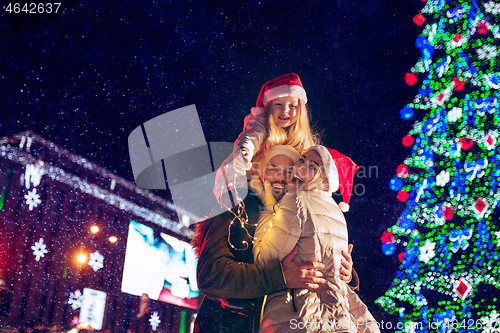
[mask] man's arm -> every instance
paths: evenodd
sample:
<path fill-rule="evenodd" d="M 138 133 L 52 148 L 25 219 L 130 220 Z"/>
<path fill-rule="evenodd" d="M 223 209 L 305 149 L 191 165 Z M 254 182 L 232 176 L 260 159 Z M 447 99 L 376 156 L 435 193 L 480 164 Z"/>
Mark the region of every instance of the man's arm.
<path fill-rule="evenodd" d="M 232 253 L 231 248 L 228 242 L 228 230 L 233 214 L 229 212 L 204 221 L 200 231 L 200 242 L 199 255 L 197 269 L 197 276 L 198 286 L 201 292 L 209 297 L 214 299 L 233 298 L 257 298 L 286 288 L 282 272 L 281 263 L 277 261 L 264 265 L 251 264 L 237 261 L 236 256 Z"/>
<path fill-rule="evenodd" d="M 249 299 L 256 298 L 282 290 L 300 288 L 317 289 L 325 280 L 321 278 L 323 274 L 315 269 L 324 267 L 321 263 L 297 263 L 291 262 L 297 251 L 294 251 L 284 259 L 282 263 L 275 261 L 265 265 L 261 265 L 246 263 L 237 260 L 228 242 L 228 228 L 233 215 L 229 213 L 225 213 L 202 222 L 199 231 L 199 244 L 197 272 L 198 287 L 201 292 L 212 299 L 237 298 Z M 249 248 L 249 260 L 252 255 Z"/>

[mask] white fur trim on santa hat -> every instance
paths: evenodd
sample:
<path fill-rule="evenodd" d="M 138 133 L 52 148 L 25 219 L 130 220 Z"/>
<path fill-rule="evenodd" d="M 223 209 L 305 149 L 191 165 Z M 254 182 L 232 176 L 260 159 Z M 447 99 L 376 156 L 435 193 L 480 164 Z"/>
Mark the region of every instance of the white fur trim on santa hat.
<path fill-rule="evenodd" d="M 347 203 L 343 202 L 340 202 L 338 205 L 340 209 L 344 212 L 348 212 L 350 207 Z"/>
<path fill-rule="evenodd" d="M 337 191 L 339 188 L 339 178 L 337 168 L 331 155 L 329 151 L 323 146 L 319 145 L 315 146 L 311 146 L 308 150 L 314 150 L 318 152 L 322 160 L 329 186 L 328 192 L 332 193 Z"/>
<path fill-rule="evenodd" d="M 260 116 L 264 114 L 264 109 L 263 109 L 259 107 L 252 107 L 251 110 L 251 114 L 254 116 Z"/>
<path fill-rule="evenodd" d="M 281 85 L 270 89 L 265 92 L 263 100 L 265 106 L 269 101 L 281 97 L 291 96 L 303 99 L 306 104 L 307 102 L 307 98 L 306 93 L 303 87 L 296 85 Z"/>
<path fill-rule="evenodd" d="M 286 156 L 290 158 L 294 164 L 299 160 L 300 156 L 300 155 L 295 149 L 290 146 L 286 145 L 276 145 L 270 149 L 268 155 L 266 156 L 265 163 L 266 167 L 268 165 L 270 160 L 274 157 L 278 155 L 282 155 Z"/>

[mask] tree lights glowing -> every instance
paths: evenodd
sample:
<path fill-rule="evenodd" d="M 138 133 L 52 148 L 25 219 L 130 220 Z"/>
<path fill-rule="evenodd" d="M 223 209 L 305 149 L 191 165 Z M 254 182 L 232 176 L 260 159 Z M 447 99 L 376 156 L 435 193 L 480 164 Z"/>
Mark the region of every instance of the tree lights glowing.
<path fill-rule="evenodd" d="M 500 5 L 492 2 L 428 0 L 421 12 L 413 18 L 416 24 L 423 27 L 423 31 L 414 43 L 422 55 L 405 79 L 408 84 L 422 82 L 414 101 L 399 111 L 402 119 L 415 119 L 413 127 L 402 139 L 402 144 L 412 150 L 410 156 L 397 168 L 395 177 L 390 181 L 389 188 L 397 193 L 395 203 L 405 206 L 397 222 L 381 236 L 383 254 L 397 257 L 401 263 L 391 286 L 376 302 L 389 312 L 399 316 L 402 327 L 414 323 L 423 323 L 423 329 L 416 328 L 416 332 L 496 332 L 500 331 L 497 312 L 500 307 L 494 293 L 500 294 L 500 225 L 499 221 L 500 177 L 500 154 L 497 140 L 500 132 L 500 106 L 498 102 L 500 85 L 500 63 L 498 59 Z M 459 325 L 446 327 L 443 323 Z M 442 323 L 439 327 L 431 323 Z"/>

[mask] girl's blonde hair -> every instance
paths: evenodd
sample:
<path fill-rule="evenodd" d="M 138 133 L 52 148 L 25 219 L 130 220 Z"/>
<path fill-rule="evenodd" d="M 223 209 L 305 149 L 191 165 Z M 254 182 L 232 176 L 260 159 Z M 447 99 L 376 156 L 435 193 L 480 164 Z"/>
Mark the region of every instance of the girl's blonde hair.
<path fill-rule="evenodd" d="M 255 155 L 253 159 L 254 166 L 262 174 L 264 166 L 263 163 L 269 149 L 277 145 L 288 145 L 294 148 L 301 156 L 309 147 L 320 144 L 318 136 L 311 128 L 309 120 L 309 113 L 306 105 L 303 99 L 298 98 L 298 117 L 295 123 L 286 128 L 282 128 L 276 125 L 275 121 L 270 113 L 271 106 L 273 105 L 274 100 L 270 101 L 265 108 L 264 115 L 267 116 L 267 135 L 261 148 Z"/>

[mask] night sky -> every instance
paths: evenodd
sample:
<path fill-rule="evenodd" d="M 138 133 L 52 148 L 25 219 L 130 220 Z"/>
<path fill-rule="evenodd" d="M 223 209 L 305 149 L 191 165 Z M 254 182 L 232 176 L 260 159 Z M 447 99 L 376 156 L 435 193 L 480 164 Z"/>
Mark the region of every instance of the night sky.
<path fill-rule="evenodd" d="M 207 142 L 234 141 L 242 129 L 243 119 L 255 102 L 260 87 L 269 79 L 290 72 L 298 73 L 307 92 L 314 126 L 323 133 L 323 144 L 350 156 L 359 165 L 365 168 L 373 167 L 371 177 L 356 178 L 358 193 L 351 200 L 351 212 L 346 214 L 355 265 L 361 279 L 360 297 L 376 312 L 379 308 L 372 302 L 389 287 L 399 263 L 396 254 L 388 258 L 382 253 L 380 237 L 383 230 L 394 224 L 404 207 L 388 187 L 388 183 L 410 151 L 401 144 L 401 139 L 414 123 L 400 119 L 399 110 L 412 100 L 420 84 L 408 87 L 402 78 L 418 60 L 419 52 L 413 43 L 422 29 L 411 20 L 425 4 L 418 0 L 296 1 L 250 1 L 241 7 L 240 1 L 222 2 L 147 1 L 108 0 L 104 1 L 63 1 L 64 14 L 44 23 L 41 17 L 25 15 L 8 17 L 4 9 L 0 17 L 0 138 L 29 129 L 133 182 L 127 146 L 128 134 L 143 122 L 169 111 L 192 104 L 196 104 Z"/>

